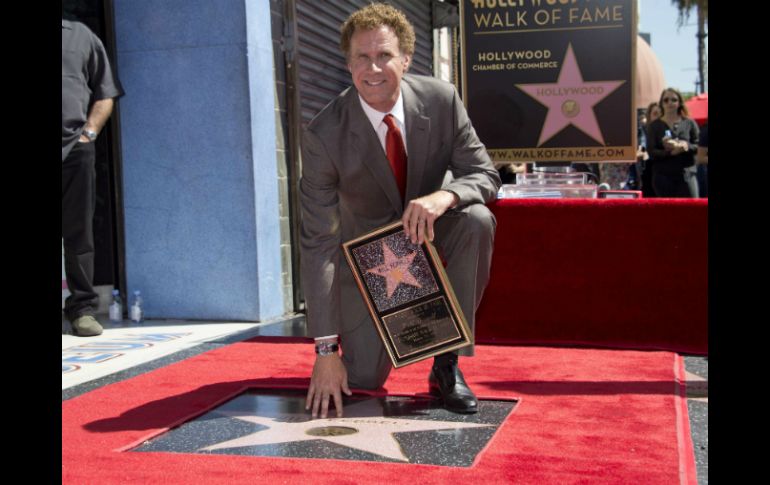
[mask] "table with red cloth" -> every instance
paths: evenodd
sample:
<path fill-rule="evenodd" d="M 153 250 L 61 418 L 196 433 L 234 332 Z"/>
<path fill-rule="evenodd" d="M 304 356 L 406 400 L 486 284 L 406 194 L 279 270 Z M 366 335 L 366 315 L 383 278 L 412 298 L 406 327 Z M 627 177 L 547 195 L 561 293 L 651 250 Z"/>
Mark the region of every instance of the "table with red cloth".
<path fill-rule="evenodd" d="M 500 199 L 488 205 L 498 220 L 490 280 L 477 313 L 476 343 L 588 346 L 633 349 L 661 349 L 707 356 L 708 304 L 708 199 Z"/>

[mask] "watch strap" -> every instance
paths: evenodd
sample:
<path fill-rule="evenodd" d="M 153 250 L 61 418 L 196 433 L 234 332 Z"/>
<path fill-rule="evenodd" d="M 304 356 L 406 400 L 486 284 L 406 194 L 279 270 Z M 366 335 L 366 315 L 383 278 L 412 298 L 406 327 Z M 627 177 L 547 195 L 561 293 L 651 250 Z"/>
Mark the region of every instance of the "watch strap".
<path fill-rule="evenodd" d="M 338 353 L 339 349 L 338 343 L 326 342 L 316 342 L 315 349 L 315 353 L 321 356 L 324 356 Z"/>

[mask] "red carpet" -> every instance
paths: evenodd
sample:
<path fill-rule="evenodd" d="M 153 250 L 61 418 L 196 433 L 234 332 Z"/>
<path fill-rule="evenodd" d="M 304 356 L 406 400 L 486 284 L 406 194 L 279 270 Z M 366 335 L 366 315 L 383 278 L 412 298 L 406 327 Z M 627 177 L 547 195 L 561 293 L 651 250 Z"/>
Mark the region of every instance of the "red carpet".
<path fill-rule="evenodd" d="M 66 484 L 161 484 L 320 483 L 404 483 L 413 484 L 478 483 L 559 484 L 571 483 L 646 484 L 697 483 L 683 386 L 684 370 L 682 358 L 668 352 L 653 352 L 530 347 L 477 346 L 477 357 L 462 360 L 463 372 L 480 398 L 518 398 L 520 403 L 471 468 L 346 461 L 168 453 L 138 453 L 121 451 L 207 410 L 249 387 L 306 388 L 314 356 L 311 345 L 267 342 L 263 339 L 230 345 L 136 377 L 95 390 L 62 403 L 62 482 Z M 388 394 L 413 395 L 425 392 L 429 361 L 394 371 L 385 386 Z"/>

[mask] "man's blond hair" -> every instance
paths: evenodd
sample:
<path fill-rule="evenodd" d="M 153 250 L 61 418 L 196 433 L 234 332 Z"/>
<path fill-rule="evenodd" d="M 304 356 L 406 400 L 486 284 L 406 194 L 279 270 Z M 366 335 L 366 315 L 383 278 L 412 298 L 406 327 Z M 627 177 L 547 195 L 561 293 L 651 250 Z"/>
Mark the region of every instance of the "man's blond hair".
<path fill-rule="evenodd" d="M 411 56 L 414 52 L 415 38 L 414 28 L 403 13 L 390 5 L 379 3 L 373 3 L 351 14 L 341 27 L 340 48 L 348 59 L 350 52 L 350 42 L 353 35 L 357 30 L 365 31 L 375 29 L 384 25 L 392 28 L 399 41 L 399 46 L 401 53 Z"/>

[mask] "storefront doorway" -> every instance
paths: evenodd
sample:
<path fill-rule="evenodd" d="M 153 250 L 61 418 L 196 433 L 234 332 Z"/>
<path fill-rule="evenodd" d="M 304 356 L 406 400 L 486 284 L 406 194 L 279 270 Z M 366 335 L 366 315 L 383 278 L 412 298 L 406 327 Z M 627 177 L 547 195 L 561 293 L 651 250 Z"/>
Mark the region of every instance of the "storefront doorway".
<path fill-rule="evenodd" d="M 94 218 L 95 266 L 94 277 L 94 284 L 100 296 L 100 311 L 106 311 L 111 290 L 117 288 L 124 292 L 125 284 L 123 238 L 123 215 L 121 189 L 121 166 L 119 146 L 119 102 L 96 142 L 96 206 Z M 87 26 L 102 40 L 114 69 L 117 64 L 115 49 L 112 6 L 112 0 L 62 0 L 62 18 L 81 22 Z M 67 294 L 64 267 L 62 263 L 62 305 Z"/>

